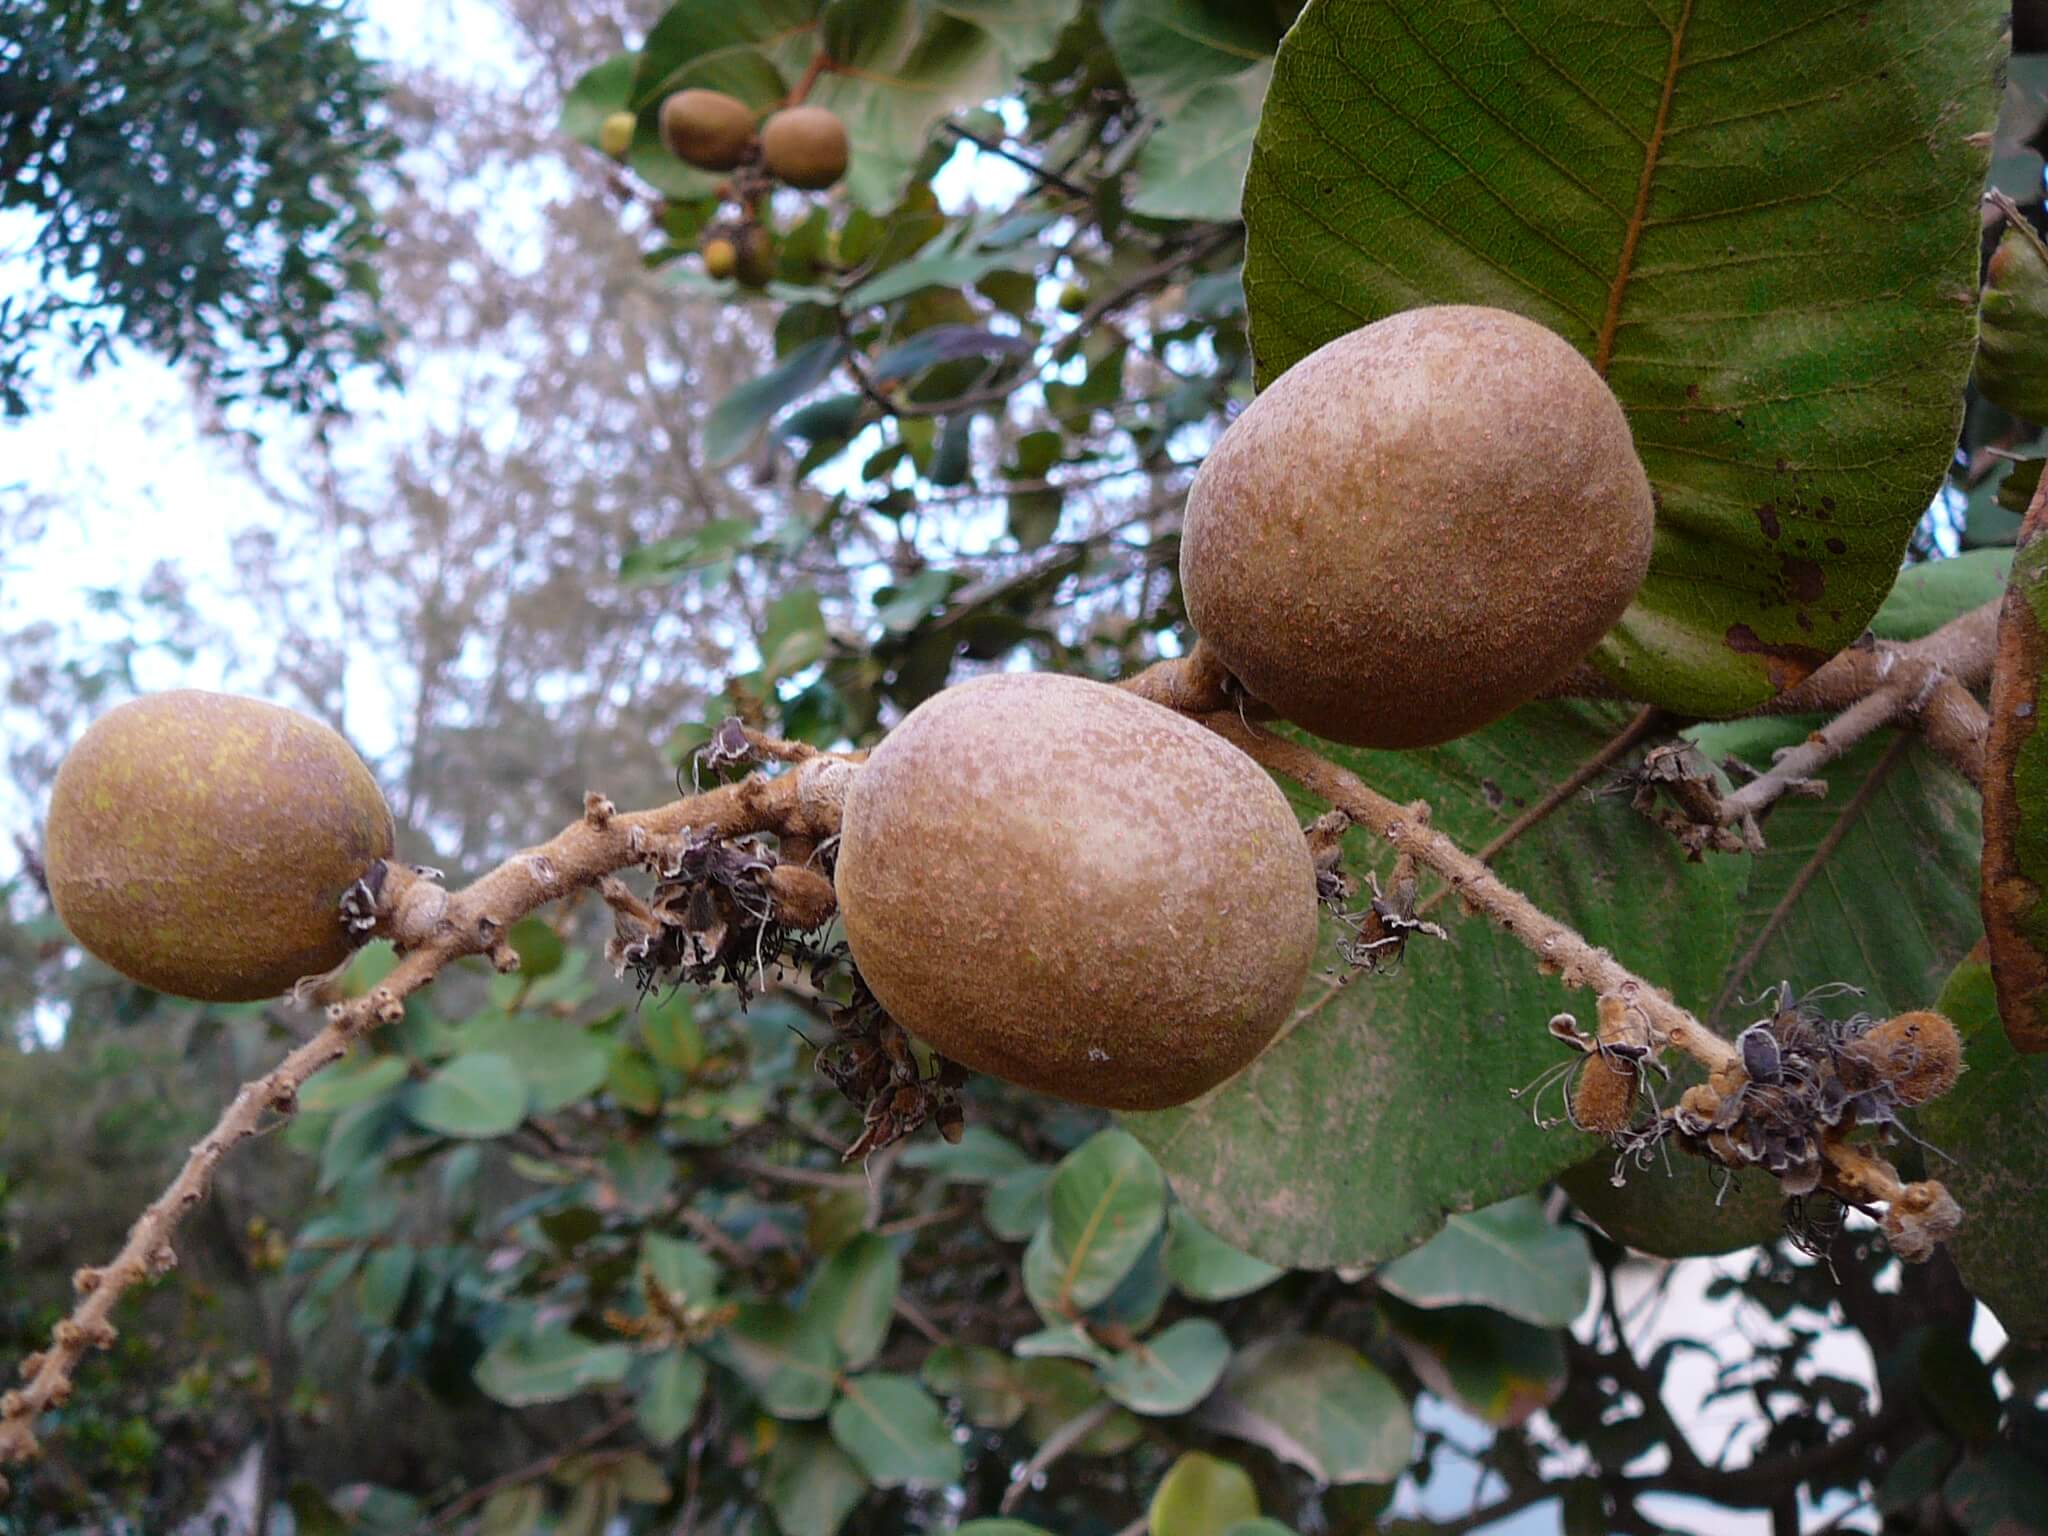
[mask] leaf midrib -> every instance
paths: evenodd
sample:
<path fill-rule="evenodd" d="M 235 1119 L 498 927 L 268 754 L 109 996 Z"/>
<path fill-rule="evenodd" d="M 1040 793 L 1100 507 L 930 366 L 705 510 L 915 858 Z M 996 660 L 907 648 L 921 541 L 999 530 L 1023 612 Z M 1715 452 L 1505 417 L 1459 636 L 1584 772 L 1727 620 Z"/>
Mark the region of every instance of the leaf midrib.
<path fill-rule="evenodd" d="M 1668 123 L 1680 67 L 1684 39 L 1695 0 L 1685 0 L 1673 30 L 1671 47 L 1654 125 L 1645 146 L 1643 166 L 1639 178 L 1635 204 L 1626 227 L 1595 348 L 1594 367 L 1603 378 L 1607 375 L 1626 291 L 1647 212 L 1649 200 Z"/>

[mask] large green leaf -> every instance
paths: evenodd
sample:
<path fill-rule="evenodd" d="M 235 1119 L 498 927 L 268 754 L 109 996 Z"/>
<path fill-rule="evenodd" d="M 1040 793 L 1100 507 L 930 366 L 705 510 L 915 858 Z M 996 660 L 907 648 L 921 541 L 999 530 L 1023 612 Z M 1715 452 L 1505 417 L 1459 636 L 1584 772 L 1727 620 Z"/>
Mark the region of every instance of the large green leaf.
<path fill-rule="evenodd" d="M 1357 976 L 1335 995 L 1318 975 L 1303 994 L 1304 1017 L 1239 1076 L 1187 1108 L 1124 1120 L 1158 1157 L 1179 1197 L 1222 1239 L 1274 1263 L 1313 1267 L 1386 1261 L 1423 1241 L 1454 1211 L 1470 1211 L 1535 1187 L 1591 1154 L 1596 1143 L 1569 1129 L 1542 1131 L 1509 1095 L 1563 1059 L 1544 1022 L 1563 1008 L 1590 1019 L 1592 1000 L 1540 975 L 1526 949 L 1448 904 L 1432 915 L 1450 925 L 1451 944 L 1416 938 L 1396 973 Z M 1734 896 L 1747 862 L 1743 854 L 1689 864 L 1672 840 L 1616 797 L 1581 793 L 1494 861 L 1507 882 L 1688 1002 L 1713 995 L 1734 945 Z M 1550 705 L 1525 709 L 1478 735 L 1421 753 L 1330 752 L 1388 795 L 1431 803 L 1436 825 L 1469 848 L 1486 843 L 1625 724 L 1629 711 L 1606 706 Z M 1384 870 L 1384 852 L 1363 832 L 1347 838 L 1349 868 Z"/>
<path fill-rule="evenodd" d="M 1163 1225 L 1165 1214 L 1165 1185 L 1155 1158 L 1128 1132 L 1108 1130 L 1098 1133 L 1062 1160 L 1055 1171 L 1048 1194 L 1047 1256 L 1052 1266 L 1056 1294 L 1050 1298 L 1058 1315 L 1069 1315 L 1105 1302 L 1140 1259 Z"/>
<path fill-rule="evenodd" d="M 1927 1005 L 1981 931 L 1976 874 L 1982 837 L 1978 794 L 1931 750 L 1882 732 L 1821 771 L 1829 790 L 1825 798 L 1785 797 L 1763 823 L 1767 852 L 1750 859 L 1741 901 L 1740 931 L 1720 987 L 1692 1001 L 1708 1021 L 1730 1032 L 1760 1016 L 1755 998 L 1784 979 L 1799 993 L 1826 982 L 1846 982 L 1867 990 L 1862 1008 L 1896 1011 Z M 1780 716 L 1708 726 L 1689 732 L 1711 759 L 1731 754 L 1757 769 L 1769 767 L 1777 750 L 1800 743 L 1819 721 Z"/>
<path fill-rule="evenodd" d="M 1454 1215 L 1428 1243 L 1385 1266 L 1375 1278 L 1382 1289 L 1420 1308 L 1475 1304 L 1491 1307 L 1528 1323 L 1553 1327 L 1569 1326 L 1584 1309 L 1591 1293 L 1592 1267 L 1590 1251 L 1581 1231 L 1547 1221 L 1540 1200 L 1525 1195 L 1469 1215 Z"/>
<path fill-rule="evenodd" d="M 1260 1445 L 1324 1483 L 1392 1482 L 1409 1462 L 1415 1431 L 1409 1405 L 1391 1380 L 1349 1346 L 1335 1340 L 1278 1333 L 1243 1349 L 1203 1413 L 1204 1420 L 1221 1432 Z"/>
<path fill-rule="evenodd" d="M 1907 536 L 1941 481 L 1953 448 L 1974 336 L 1973 306 L 2002 0 L 1890 0 L 1789 14 L 1768 1 L 1651 0 L 1624 26 L 1602 0 L 1312 0 L 1283 41 L 1246 182 L 1247 296 L 1258 377 L 1264 383 L 1329 339 L 1395 311 L 1436 302 L 1480 303 L 1518 311 L 1560 332 L 1595 363 L 1623 402 L 1660 505 L 1651 572 L 1631 610 L 1594 655 L 1599 669 L 1634 695 L 1694 714 L 1728 713 L 1762 702 L 1855 638 L 1890 586 Z"/>
<path fill-rule="evenodd" d="M 937 1402 L 913 1379 L 898 1375 L 876 1373 L 849 1379 L 839 1400 L 833 1405 L 829 1419 L 832 1435 L 875 1484 L 884 1487 L 942 1487 L 959 1481 L 963 1465 L 962 1453 Z"/>
<path fill-rule="evenodd" d="M 1999 1022 L 1990 965 L 1975 956 L 1959 967 L 1940 996 L 1939 1009 L 1954 1021 L 1965 1042 L 1965 1070 L 1954 1089 L 1919 1110 L 1917 1130 L 1956 1161 L 1933 1160 L 1932 1170 L 1964 1207 L 1965 1224 L 1948 1245 L 1964 1280 L 1997 1316 L 2009 1335 L 2023 1343 L 2048 1343 L 2048 1253 L 2042 1241 L 2042 1211 L 2048 1208 L 2048 1056 L 2019 1054 L 2007 1038 Z"/>

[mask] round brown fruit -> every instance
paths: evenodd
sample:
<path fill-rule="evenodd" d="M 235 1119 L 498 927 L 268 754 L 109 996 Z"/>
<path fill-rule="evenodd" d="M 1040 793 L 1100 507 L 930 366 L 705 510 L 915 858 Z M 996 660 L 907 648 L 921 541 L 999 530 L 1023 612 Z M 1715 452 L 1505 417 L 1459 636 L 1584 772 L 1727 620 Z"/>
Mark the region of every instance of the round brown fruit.
<path fill-rule="evenodd" d="M 607 115 L 600 128 L 600 148 L 604 154 L 616 160 L 624 159 L 630 148 L 636 127 L 636 118 L 632 112 L 622 111 Z"/>
<path fill-rule="evenodd" d="M 221 693 L 183 690 L 144 697 L 120 706 L 95 722 L 69 751 L 56 778 L 44 837 L 50 892 L 61 918 L 80 943 L 117 971 L 155 990 L 212 1001 L 244 1001 L 277 995 L 302 978 L 331 970 L 351 949 L 338 905 L 350 886 L 393 849 L 393 819 L 368 769 L 343 738 L 324 725 L 272 704 Z"/>
<path fill-rule="evenodd" d="M 1104 684 L 1050 674 L 994 674 L 953 687 L 920 705 L 869 756 L 848 791 L 835 884 L 853 959 L 877 999 L 902 1026 L 961 1064 L 1067 1100 L 1116 1109 L 1157 1109 L 1188 1101 L 1243 1068 L 1279 1030 L 1304 982 L 1317 938 L 1315 878 L 1305 841 L 1283 794 L 1247 756 L 1180 714 Z"/>
<path fill-rule="evenodd" d="M 832 111 L 818 106 L 796 106 L 773 114 L 763 126 L 761 136 L 763 164 L 769 172 L 793 188 L 821 190 L 835 184 L 846 171 L 850 153 L 846 126 Z"/>
<path fill-rule="evenodd" d="M 1622 616 L 1648 570 L 1653 524 L 1652 494 L 1620 406 L 1603 380 L 1567 341 L 1534 322 L 1498 309 L 1445 305 L 1400 313 L 1333 340 L 1283 373 L 1225 432 L 1198 473 L 1187 503 L 1180 569 L 1191 623 L 1248 691 L 1283 716 L 1328 739 L 1360 746 L 1408 748 L 1450 740 L 1490 723 L 1561 679 Z"/>
<path fill-rule="evenodd" d="M 709 171 L 731 170 L 745 158 L 754 140 L 754 113 L 743 101 L 721 92 L 697 88 L 680 91 L 664 100 L 659 114 L 662 140 L 671 153 L 692 166 Z"/>

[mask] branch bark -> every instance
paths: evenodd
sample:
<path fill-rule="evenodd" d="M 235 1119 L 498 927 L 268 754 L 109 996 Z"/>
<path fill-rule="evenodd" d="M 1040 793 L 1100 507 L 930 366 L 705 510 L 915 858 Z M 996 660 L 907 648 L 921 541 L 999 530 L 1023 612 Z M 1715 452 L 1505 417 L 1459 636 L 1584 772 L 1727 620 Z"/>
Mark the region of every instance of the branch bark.
<path fill-rule="evenodd" d="M 82 1268 L 73 1277 L 80 1302 L 55 1328 L 50 1346 L 22 1362 L 23 1387 L 0 1396 L 0 1463 L 32 1459 L 38 1449 L 33 1423 L 42 1411 L 69 1399 L 74 1371 L 88 1349 L 109 1349 L 117 1336 L 109 1317 L 123 1293 L 175 1267 L 174 1235 L 181 1221 L 206 1198 L 219 1163 L 234 1147 L 281 1124 L 296 1111 L 300 1090 L 315 1073 L 345 1056 L 357 1038 L 403 1017 L 403 999 L 431 982 L 450 962 L 486 954 L 502 969 L 515 968 L 518 958 L 503 937 L 514 922 L 546 903 L 589 887 L 610 873 L 638 862 L 649 843 L 688 830 L 728 836 L 767 831 L 818 838 L 836 834 L 850 763 L 804 750 L 771 751 L 771 743 L 755 742 L 764 757 L 798 761 L 797 771 L 770 779 L 758 775 L 650 810 L 620 815 L 599 795 L 587 797 L 585 815 L 546 844 L 520 852 L 461 891 L 444 892 L 415 876 L 392 887 L 402 897 L 378 930 L 398 942 L 403 955 L 385 981 L 364 997 L 330 1007 L 325 1026 L 266 1075 L 243 1085 L 212 1129 L 193 1148 L 171 1185 L 137 1218 L 117 1256 L 104 1269 Z"/>

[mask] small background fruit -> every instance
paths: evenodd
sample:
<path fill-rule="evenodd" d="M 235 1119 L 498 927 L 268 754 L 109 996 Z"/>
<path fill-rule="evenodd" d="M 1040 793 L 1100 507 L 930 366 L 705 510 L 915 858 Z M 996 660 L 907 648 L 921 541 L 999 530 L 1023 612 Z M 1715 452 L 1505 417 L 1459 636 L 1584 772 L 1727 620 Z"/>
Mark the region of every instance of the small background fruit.
<path fill-rule="evenodd" d="M 806 105 L 786 109 L 771 116 L 761 129 L 762 161 L 768 171 L 792 187 L 817 191 L 835 184 L 846 171 L 850 153 L 847 131 L 842 121 L 828 109 Z"/>
<path fill-rule="evenodd" d="M 675 93 L 663 102 L 660 114 L 661 133 L 668 150 L 687 163 L 705 170 L 730 170 L 744 159 L 754 139 L 754 113 L 743 102 L 722 92 L 694 88 Z"/>
<path fill-rule="evenodd" d="M 738 251 L 733 240 L 721 235 L 706 240 L 702 251 L 706 274 L 715 279 L 724 279 L 732 276 L 736 270 Z"/>
<path fill-rule="evenodd" d="M 906 1028 L 961 1064 L 1073 1101 L 1121 1109 L 1159 1108 L 1187 1101 L 1245 1066 L 1289 1015 L 1306 975 L 1318 935 L 1314 875 L 1304 839 L 1285 797 L 1251 760 L 1208 731 L 1162 707 L 1102 684 L 1051 674 L 999 674 L 952 687 L 921 705 L 874 750 L 850 790 L 835 880 L 856 965 L 884 1007 Z"/>
<path fill-rule="evenodd" d="M 1249 690 L 1285 717 L 1329 739 L 1367 747 L 1416 747 L 1464 736 L 1534 697 L 1578 663 L 1627 608 L 1648 569 L 1654 516 L 1651 492 L 1619 403 L 1590 365 L 1562 337 L 1512 312 L 1446 305 L 1400 313 L 1332 341 L 1289 369 L 1243 412 L 1209 454 L 1189 494 L 1180 565 L 1191 623 Z"/>
<path fill-rule="evenodd" d="M 186 690 L 149 696 L 121 706 L 94 723 L 68 753 L 57 774 L 46 830 L 45 857 L 51 892 L 59 914 L 80 943 L 116 970 L 154 989 L 214 1001 L 242 1001 L 278 995 L 300 978 L 330 970 L 350 952 L 338 905 L 348 887 L 394 847 L 393 820 L 372 775 L 345 740 L 325 725 L 274 705 L 226 694 Z"/>
<path fill-rule="evenodd" d="M 636 125 L 636 117 L 630 112 L 622 111 L 608 115 L 600 127 L 600 147 L 603 153 L 615 159 L 623 159 L 631 145 Z"/>

